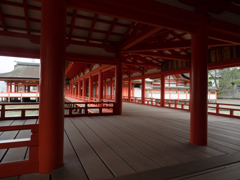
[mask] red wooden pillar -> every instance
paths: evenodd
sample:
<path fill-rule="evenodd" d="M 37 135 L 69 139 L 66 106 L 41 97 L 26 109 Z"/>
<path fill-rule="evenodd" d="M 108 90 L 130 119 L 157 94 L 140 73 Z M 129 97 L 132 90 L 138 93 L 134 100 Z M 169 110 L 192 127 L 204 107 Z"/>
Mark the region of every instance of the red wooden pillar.
<path fill-rule="evenodd" d="M 115 104 L 116 102 L 115 110 L 115 114 L 118 115 L 122 115 L 122 73 L 123 75 L 122 67 L 122 63 L 118 63 L 116 66 L 115 71 Z"/>
<path fill-rule="evenodd" d="M 77 89 L 75 85 L 74 88 L 74 94 L 76 96 L 74 96 L 76 100 L 77 94 Z M 76 85 L 76 83 L 73 84 Z"/>
<path fill-rule="evenodd" d="M 141 103 L 144 104 L 145 104 L 145 78 L 142 78 L 142 86 L 141 99 Z"/>
<path fill-rule="evenodd" d="M 110 99 L 114 98 L 113 97 L 113 83 L 111 83 L 110 88 Z"/>
<path fill-rule="evenodd" d="M 165 95 L 165 77 L 162 73 L 161 75 L 161 99 L 160 106 L 163 107 L 164 107 Z"/>
<path fill-rule="evenodd" d="M 30 92 L 30 85 L 27 86 L 27 91 Z"/>
<path fill-rule="evenodd" d="M 131 80 L 129 78 L 128 83 L 128 102 L 131 102 Z"/>
<path fill-rule="evenodd" d="M 8 94 L 9 91 L 9 83 L 7 81 L 7 83 L 6 90 Z"/>
<path fill-rule="evenodd" d="M 207 29 L 203 28 L 197 28 L 195 33 L 192 34 L 191 45 L 192 46 L 191 50 L 192 54 L 191 63 L 191 92 L 190 96 L 191 102 L 190 100 L 191 106 L 191 127 L 190 132 L 191 130 L 190 143 L 197 145 L 207 145 L 207 121 L 208 117 L 207 110 L 207 103 L 208 81 L 208 34 Z"/>
<path fill-rule="evenodd" d="M 84 102 L 85 101 L 86 91 L 86 81 L 84 78 L 82 81 L 82 101 Z"/>
<path fill-rule="evenodd" d="M 51 171 L 62 166 L 63 164 L 64 118 L 64 79 L 65 75 L 64 71 L 65 67 L 66 35 L 66 16 L 67 4 L 65 0 L 42 0 L 41 33 L 41 51 L 40 55 L 41 59 L 40 88 L 41 97 L 40 95 L 39 120 L 39 173 L 51 173 Z"/>
<path fill-rule="evenodd" d="M 81 92 L 81 82 L 82 81 L 78 80 L 78 102 L 80 100 Z"/>
<path fill-rule="evenodd" d="M 10 83 L 10 92 L 12 92 L 12 83 Z"/>
<path fill-rule="evenodd" d="M 25 85 L 23 83 L 22 88 L 22 92 L 25 93 Z"/>
<path fill-rule="evenodd" d="M 108 84 L 106 82 L 105 87 L 105 98 L 107 98 L 108 94 Z"/>
<path fill-rule="evenodd" d="M 102 102 L 103 96 L 103 73 L 100 71 L 99 70 L 98 77 L 98 102 Z"/>
<path fill-rule="evenodd" d="M 92 91 L 93 93 L 92 89 L 93 85 L 92 81 L 92 77 L 90 74 L 89 79 L 89 102 L 93 101 L 92 100 Z"/>

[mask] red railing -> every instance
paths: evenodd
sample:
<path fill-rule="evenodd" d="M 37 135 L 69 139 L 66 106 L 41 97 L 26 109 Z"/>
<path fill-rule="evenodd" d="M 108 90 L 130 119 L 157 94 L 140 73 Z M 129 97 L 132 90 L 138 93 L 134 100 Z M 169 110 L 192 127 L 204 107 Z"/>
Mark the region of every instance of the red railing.
<path fill-rule="evenodd" d="M 31 129 L 31 134 L 32 132 L 31 138 L 19 139 L 8 140 L 0 141 L 0 149 L 18 148 L 21 147 L 29 147 L 29 160 L 18 161 L 14 162 L 0 163 L 0 170 L 1 168 L 0 174 L 0 178 L 19 175 L 24 174 L 38 172 L 38 154 L 39 138 L 38 134 L 39 130 L 39 126 L 37 125 L 22 125 L 18 126 L 8 126 L 0 127 L 0 131 L 7 131 L 26 130 Z"/>
<path fill-rule="evenodd" d="M 221 116 L 237 118 L 240 118 L 240 105 L 233 104 L 215 103 L 208 103 L 208 114 L 216 115 Z M 190 105 L 190 101 L 184 100 L 178 100 L 166 99 L 165 98 L 163 107 L 175 109 L 184 110 L 189 111 Z M 147 105 L 156 106 L 160 106 L 160 99 L 149 98 L 145 98 L 144 100 L 144 104 Z M 129 101 L 127 96 L 123 96 L 122 100 L 124 101 L 122 102 L 129 102 L 133 103 L 142 104 L 142 99 L 138 97 L 131 97 L 131 100 Z"/>
<path fill-rule="evenodd" d="M 70 102 L 64 104 L 69 106 L 65 108 L 65 117 L 80 116 L 84 116 L 89 115 L 87 116 L 106 115 L 113 115 L 115 112 L 115 102 Z M 31 115 L 27 115 L 26 112 L 35 111 L 39 111 L 39 108 L 18 108 L 20 109 L 14 108 L 7 108 L 7 106 L 14 106 L 37 105 L 40 103 L 8 103 L 4 104 L 0 104 L 0 120 L 7 120 L 16 119 L 14 120 L 21 119 L 29 119 L 38 118 L 38 113 Z M 17 115 L 6 115 L 7 112 L 15 112 L 17 111 L 21 113 Z M 75 112 L 74 114 L 73 110 L 79 110 L 82 112 Z M 88 98 L 86 98 L 86 101 L 88 101 Z"/>

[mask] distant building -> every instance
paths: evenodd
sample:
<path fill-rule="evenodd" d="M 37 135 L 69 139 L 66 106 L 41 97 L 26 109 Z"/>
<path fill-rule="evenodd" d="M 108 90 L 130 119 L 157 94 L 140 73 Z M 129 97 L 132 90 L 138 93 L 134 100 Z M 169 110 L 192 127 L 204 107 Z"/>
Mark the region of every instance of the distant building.
<path fill-rule="evenodd" d="M 18 63 L 14 66 L 14 70 L 8 73 L 4 73 L 0 74 L 0 81 L 4 81 L 6 84 L 6 91 L 4 92 L 0 92 L 0 100 L 3 101 L 13 102 L 17 102 L 22 101 L 20 102 L 38 101 L 39 97 L 39 63 L 35 63 L 17 62 Z"/>

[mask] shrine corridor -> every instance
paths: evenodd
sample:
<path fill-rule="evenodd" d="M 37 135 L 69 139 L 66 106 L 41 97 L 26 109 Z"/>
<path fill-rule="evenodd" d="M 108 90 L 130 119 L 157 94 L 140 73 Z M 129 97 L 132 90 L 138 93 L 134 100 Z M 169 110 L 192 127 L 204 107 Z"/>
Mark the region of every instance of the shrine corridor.
<path fill-rule="evenodd" d="M 110 179 L 114 178 L 118 180 L 143 179 L 189 179 L 236 179 L 240 178 L 240 165 L 239 161 L 240 157 L 240 123 L 239 119 L 229 118 L 209 115 L 208 138 L 208 146 L 197 146 L 189 143 L 190 113 L 185 111 L 128 103 L 123 103 L 123 116 L 102 116 L 65 118 L 65 124 L 64 167 L 53 171 L 51 175 L 45 175 L 36 173 L 6 178 L 2 180 L 28 180 L 32 179 L 37 180 L 73 180 L 78 179 L 85 180 Z M 6 162 L 17 160 L 28 159 L 28 148 L 16 148 L 8 150 L 0 150 L 0 162 Z M 30 137 L 30 130 L 22 131 L 0 132 L 0 140 Z M 0 121 L 0 126 L 31 124 L 39 123 L 37 119 L 35 120 Z"/>

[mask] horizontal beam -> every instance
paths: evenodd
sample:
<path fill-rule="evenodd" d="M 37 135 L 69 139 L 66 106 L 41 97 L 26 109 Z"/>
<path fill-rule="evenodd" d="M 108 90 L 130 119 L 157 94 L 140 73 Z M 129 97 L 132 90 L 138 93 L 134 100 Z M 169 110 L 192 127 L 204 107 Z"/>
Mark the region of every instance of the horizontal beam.
<path fill-rule="evenodd" d="M 148 27 L 139 33 L 135 36 L 129 39 L 121 45 L 119 49 L 121 50 L 125 50 L 133 46 L 142 41 L 158 32 L 164 28 L 158 27 L 154 27 L 150 26 Z"/>
<path fill-rule="evenodd" d="M 191 40 L 183 40 L 179 41 L 171 41 L 155 43 L 143 43 L 136 45 L 131 48 L 124 52 L 132 53 L 130 52 L 138 52 L 155 51 L 171 50 L 176 49 L 186 49 L 191 48 Z M 210 39 L 209 42 L 209 47 L 227 46 L 228 46 L 237 45 L 235 44 L 213 40 Z"/>
<path fill-rule="evenodd" d="M 120 62 L 120 58 L 110 57 L 98 56 L 81 54 L 67 53 L 66 54 L 65 62 L 66 61 L 80 62 L 87 63 L 108 64 L 112 65 L 116 64 Z M 29 58 L 40 59 L 40 50 L 34 49 L 21 48 L 11 47 L 0 46 L 0 56 L 7 56 L 14 57 Z"/>
<path fill-rule="evenodd" d="M 194 33 L 197 27 L 204 27 L 214 32 L 217 31 L 221 34 L 230 34 L 235 37 L 234 43 L 240 44 L 240 39 L 239 34 L 240 30 L 240 26 L 208 16 L 193 12 L 183 9 L 166 4 L 155 1 L 137 0 L 113 0 L 87 0 L 89 1 L 81 0 L 68 0 L 68 8 L 76 9 L 99 14 L 127 20 L 152 26 L 165 28 L 170 29 L 184 31 L 182 32 Z M 221 36 L 221 40 L 225 41 L 228 40 L 228 36 Z M 210 38 L 216 38 L 214 33 L 209 35 Z"/>
<path fill-rule="evenodd" d="M 175 60 L 184 61 L 191 61 L 191 57 L 187 56 L 179 55 L 175 55 L 162 53 L 148 52 L 142 52 L 138 53 L 130 53 L 133 54 L 149 57 L 153 57 L 162 58 Z"/>
<path fill-rule="evenodd" d="M 65 60 L 68 61 L 77 62 L 88 63 L 105 64 L 114 65 L 120 62 L 121 59 L 120 58 L 110 57 L 97 56 L 91 55 L 78 54 L 66 53 L 66 57 Z"/>

